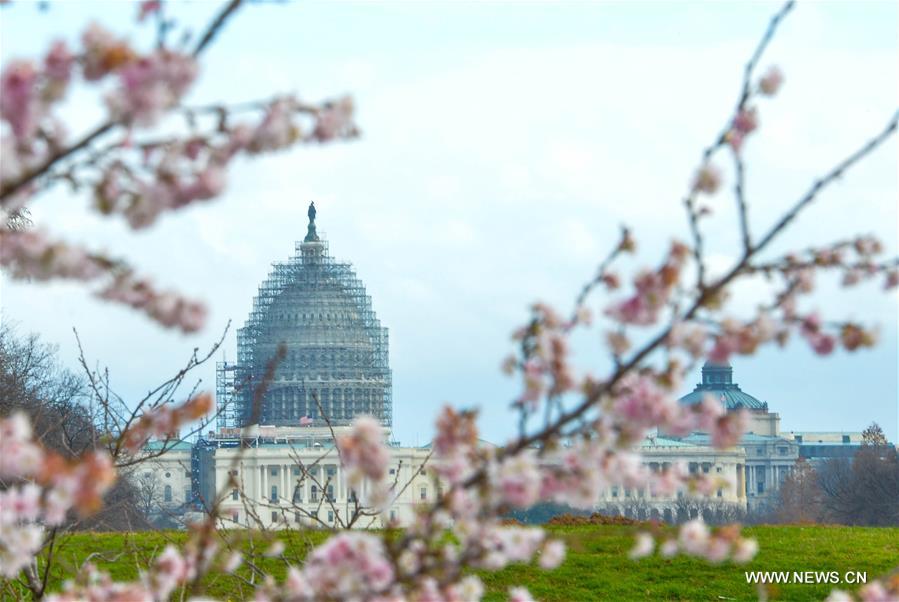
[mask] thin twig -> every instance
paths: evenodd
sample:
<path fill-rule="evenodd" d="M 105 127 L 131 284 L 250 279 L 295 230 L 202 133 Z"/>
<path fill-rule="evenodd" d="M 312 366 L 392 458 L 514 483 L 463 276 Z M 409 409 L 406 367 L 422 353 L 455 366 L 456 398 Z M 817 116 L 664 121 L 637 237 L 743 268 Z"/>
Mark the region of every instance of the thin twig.
<path fill-rule="evenodd" d="M 735 149 L 732 153 L 734 159 L 735 171 L 734 192 L 738 208 L 739 222 L 744 255 L 748 254 L 751 250 L 752 246 L 750 231 L 748 221 L 748 207 L 745 196 L 745 166 L 741 156 Z"/>
<path fill-rule="evenodd" d="M 242 5 L 242 0 L 231 0 L 210 24 L 200 39 L 192 54 L 195 57 L 199 56 L 203 51 L 214 39 L 222 29 L 227 21 L 237 10 Z"/>
<path fill-rule="evenodd" d="M 794 220 L 803 209 L 816 198 L 817 194 L 824 188 L 839 178 L 851 167 L 878 147 L 897 130 L 897 123 L 899 123 L 899 111 L 897 111 L 882 132 L 876 136 L 861 148 L 845 159 L 824 176 L 816 181 L 806 194 L 794 205 L 792 209 L 779 220 L 753 248 L 753 254 L 765 247 L 781 231 Z"/>
<path fill-rule="evenodd" d="M 794 6 L 794 0 L 789 0 L 770 20 L 767 28 L 744 68 L 744 74 L 739 97 L 733 115 L 743 110 L 752 92 L 752 83 L 753 73 L 764 52 L 773 38 L 778 27 Z M 688 221 L 693 241 L 693 255 L 697 265 L 697 288 L 702 292 L 705 288 L 705 277 L 706 269 L 704 257 L 704 244 L 699 221 L 700 215 L 696 205 L 695 190 L 683 200 L 688 216 Z M 742 162 L 735 152 L 738 172 L 737 177 L 739 189 L 737 193 L 737 200 L 744 245 L 744 252 L 752 245 L 746 242 L 749 238 L 747 208 L 742 189 L 743 183 Z M 732 117 L 729 117 L 725 126 L 721 131 L 714 142 L 703 151 L 701 164 L 707 163 L 714 152 L 727 143 Z"/>

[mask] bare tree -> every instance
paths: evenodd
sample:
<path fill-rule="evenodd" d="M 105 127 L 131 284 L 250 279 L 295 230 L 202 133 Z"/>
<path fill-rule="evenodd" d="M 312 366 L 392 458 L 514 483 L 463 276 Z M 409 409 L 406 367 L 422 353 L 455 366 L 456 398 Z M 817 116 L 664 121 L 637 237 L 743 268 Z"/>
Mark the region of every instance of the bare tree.
<path fill-rule="evenodd" d="M 866 428 L 862 433 L 862 440 L 865 445 L 877 445 L 881 446 L 888 445 L 888 442 L 884 433 L 880 425 L 874 422 Z"/>
<path fill-rule="evenodd" d="M 163 493 L 159 481 L 149 471 L 141 474 L 137 478 L 133 479 L 137 490 L 136 504 L 138 509 L 148 517 L 152 517 L 159 514 L 161 510 L 163 499 Z"/>
<path fill-rule="evenodd" d="M 874 424 L 866 430 L 862 446 L 851 460 L 842 458 L 827 460 L 818 471 L 820 486 L 824 493 L 823 504 L 829 520 L 845 524 L 878 526 L 899 525 L 899 451 L 886 443 L 879 425 Z"/>
<path fill-rule="evenodd" d="M 776 522 L 793 523 L 820 522 L 824 517 L 824 497 L 818 473 L 812 465 L 804 459 L 800 459 L 781 485 L 779 496 L 779 504 L 772 517 Z"/>

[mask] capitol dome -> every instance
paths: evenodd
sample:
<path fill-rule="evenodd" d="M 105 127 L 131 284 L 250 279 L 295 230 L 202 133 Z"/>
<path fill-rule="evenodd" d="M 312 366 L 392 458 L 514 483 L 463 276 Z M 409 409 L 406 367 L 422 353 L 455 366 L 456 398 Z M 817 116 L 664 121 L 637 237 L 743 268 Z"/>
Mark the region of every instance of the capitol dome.
<path fill-rule="evenodd" d="M 690 405 L 700 403 L 707 394 L 722 402 L 728 411 L 744 408 L 750 410 L 768 410 L 768 404 L 741 390 L 738 384 L 733 382 L 733 368 L 728 364 L 718 364 L 710 362 L 706 362 L 702 369 L 702 382 L 696 385 L 695 390 L 679 399 L 680 403 Z"/>
<path fill-rule="evenodd" d="M 312 203 L 308 210 L 309 222 L 306 238 L 296 244 L 296 254 L 286 261 L 273 264 L 272 271 L 260 287 L 247 322 L 237 331 L 238 359 L 234 372 L 235 396 L 235 421 L 239 423 L 284 426 L 310 425 L 314 426 L 345 425 L 361 414 L 373 416 L 388 428 L 392 424 L 391 375 L 388 357 L 388 330 L 380 325 L 364 286 L 349 263 L 337 261 L 329 255 L 327 242 L 319 236 L 315 225 L 316 209 Z M 263 379 L 268 365 L 282 343 L 287 354 L 278 365 L 263 398 L 254 412 L 253 390 Z"/>

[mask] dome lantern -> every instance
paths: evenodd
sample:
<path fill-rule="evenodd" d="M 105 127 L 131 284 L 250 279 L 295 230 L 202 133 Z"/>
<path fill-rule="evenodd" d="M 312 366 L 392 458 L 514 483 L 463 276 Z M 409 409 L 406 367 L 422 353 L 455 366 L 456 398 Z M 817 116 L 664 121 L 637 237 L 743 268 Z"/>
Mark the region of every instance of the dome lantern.
<path fill-rule="evenodd" d="M 720 401 L 728 411 L 744 408 L 750 410 L 760 410 L 767 411 L 768 407 L 767 403 L 762 401 L 740 389 L 739 385 L 733 382 L 733 369 L 730 364 L 707 361 L 703 366 L 701 383 L 697 384 L 694 391 L 680 398 L 679 403 L 690 405 L 701 403 L 707 395 Z"/>

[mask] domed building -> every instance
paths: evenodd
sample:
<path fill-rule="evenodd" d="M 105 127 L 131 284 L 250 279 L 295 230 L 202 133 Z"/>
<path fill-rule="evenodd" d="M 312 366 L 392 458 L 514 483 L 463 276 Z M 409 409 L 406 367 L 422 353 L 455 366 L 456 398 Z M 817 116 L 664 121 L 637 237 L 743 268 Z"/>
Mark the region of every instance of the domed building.
<path fill-rule="evenodd" d="M 216 374 L 217 429 L 199 437 L 193 445 L 182 443 L 161 451 L 159 441 L 147 444 L 148 468 L 138 477 L 161 495 L 159 516 L 171 517 L 216 508 L 230 526 L 263 528 L 326 527 L 378 528 L 413 524 L 422 505 L 441 496 L 445 484 L 434 480 L 425 468 L 432 459 L 430 446 L 403 447 L 392 438 L 392 379 L 388 355 L 388 333 L 378 320 L 366 290 L 350 264 L 330 257 L 327 243 L 316 229 L 316 208 L 310 204 L 306 237 L 296 244 L 294 257 L 275 263 L 255 296 L 247 322 L 237 332 L 237 363 L 218 362 Z M 696 389 L 680 398 L 681 404 L 694 405 L 708 396 L 720 402 L 726 411 L 748 411 L 750 424 L 737 445 L 723 450 L 713 447 L 710 433 L 695 432 L 681 438 L 653 432 L 638 446 L 644 464 L 651 472 L 663 472 L 678 464 L 690 473 L 717 476 L 720 486 L 707 497 L 695 497 L 684 491 L 660 492 L 648 486 L 609 486 L 597 499 L 594 510 L 640 518 L 679 522 L 699 516 L 717 520 L 737 520 L 745 511 L 764 513 L 776 503 L 779 487 L 801 454 L 809 460 L 848 456 L 859 443 L 860 433 L 780 433 L 780 415 L 769 410 L 768 403 L 740 389 L 729 364 L 705 363 Z M 351 421 L 361 414 L 377 417 L 390 452 L 389 476 L 401 485 L 383 514 L 371 513 L 357 502 L 371 492 L 365 482 L 357 492 L 344 473 L 334 438 L 349 431 Z"/>
<path fill-rule="evenodd" d="M 230 397 L 231 406 L 225 413 L 224 426 L 243 426 L 253 424 L 276 426 L 344 426 L 361 414 L 375 416 L 388 430 L 392 424 L 391 377 L 388 356 L 388 331 L 379 322 L 363 284 L 354 272 L 352 264 L 335 260 L 329 255 L 327 242 L 317 233 L 314 202 L 308 209 L 309 224 L 305 238 L 296 244 L 296 254 L 286 261 L 274 263 L 271 272 L 260 287 L 246 324 L 237 331 L 238 362 L 219 368 L 219 387 L 225 398 Z M 274 371 L 260 401 L 254 401 L 254 393 L 266 379 L 266 372 L 282 345 L 285 356 L 274 364 Z"/>
<path fill-rule="evenodd" d="M 750 420 L 747 432 L 756 434 L 772 436 L 779 434 L 780 417 L 778 413 L 769 412 L 768 404 L 741 390 L 740 386 L 733 382 L 733 368 L 728 364 L 717 364 L 707 361 L 701 371 L 701 381 L 692 392 L 680 398 L 680 403 L 687 405 L 699 404 L 705 397 L 710 396 L 722 403 L 726 411 L 746 410 L 749 414 Z"/>
<path fill-rule="evenodd" d="M 781 484 L 790 472 L 799 456 L 799 446 L 795 441 L 780 435 L 780 414 L 769 411 L 768 404 L 743 391 L 733 378 L 733 369 L 730 365 L 707 362 L 702 368 L 701 381 L 694 390 L 678 400 L 684 404 L 698 404 L 708 395 L 720 401 L 727 412 L 746 410 L 749 416 L 747 428 L 736 447 L 745 451 L 745 466 L 740 471 L 738 482 L 744 490 L 749 510 L 754 511 L 769 507 L 775 502 Z M 711 436 L 707 433 L 696 432 L 679 440 L 683 443 L 706 447 L 711 447 Z"/>

